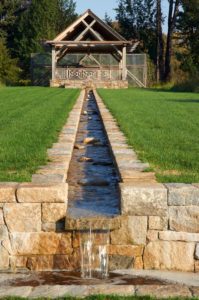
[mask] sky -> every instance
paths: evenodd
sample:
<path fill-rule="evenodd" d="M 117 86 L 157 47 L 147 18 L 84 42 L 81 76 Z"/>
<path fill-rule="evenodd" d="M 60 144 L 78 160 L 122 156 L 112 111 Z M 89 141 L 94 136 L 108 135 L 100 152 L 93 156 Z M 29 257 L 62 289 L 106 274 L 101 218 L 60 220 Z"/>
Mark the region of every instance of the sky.
<path fill-rule="evenodd" d="M 75 3 L 76 1 L 77 12 L 80 14 L 84 13 L 87 9 L 90 9 L 97 15 L 101 18 L 104 19 L 105 13 L 107 12 L 109 16 L 113 19 L 114 19 L 115 15 L 114 7 L 115 9 L 118 5 L 118 0 L 76 0 Z M 162 4 L 162 8 L 164 15 L 166 15 L 168 10 L 168 2 L 167 0 L 163 0 Z M 167 23 L 165 19 L 165 23 L 163 29 L 165 33 L 167 28 L 166 22 Z"/>

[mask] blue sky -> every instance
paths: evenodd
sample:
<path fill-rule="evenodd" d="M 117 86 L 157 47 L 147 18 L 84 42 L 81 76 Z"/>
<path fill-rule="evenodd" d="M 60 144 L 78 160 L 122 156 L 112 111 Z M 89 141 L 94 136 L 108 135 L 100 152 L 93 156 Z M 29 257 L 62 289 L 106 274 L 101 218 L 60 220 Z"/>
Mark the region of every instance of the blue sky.
<path fill-rule="evenodd" d="M 89 8 L 100 17 L 103 19 L 106 11 L 110 17 L 114 19 L 115 15 L 115 14 L 114 8 L 117 7 L 118 1 L 118 0 L 76 0 L 77 7 L 77 11 L 80 15 L 81 14 Z M 167 14 L 168 6 L 168 2 L 167 0 L 163 0 L 163 4 L 162 8 L 165 16 Z M 165 19 L 164 31 L 166 31 L 166 21 Z"/>

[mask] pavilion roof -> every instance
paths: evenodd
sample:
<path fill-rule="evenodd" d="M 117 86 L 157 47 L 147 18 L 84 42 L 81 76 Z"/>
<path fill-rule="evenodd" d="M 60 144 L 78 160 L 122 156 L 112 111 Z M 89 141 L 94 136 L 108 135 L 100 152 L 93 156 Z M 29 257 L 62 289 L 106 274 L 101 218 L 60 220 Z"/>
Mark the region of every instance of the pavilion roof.
<path fill-rule="evenodd" d="M 126 45 L 131 45 L 135 42 L 131 41 L 128 41 L 112 28 L 109 26 L 98 17 L 89 9 L 83 14 L 74 22 L 52 40 L 45 42 L 48 44 L 53 45 L 59 48 L 66 46 L 71 48 L 76 47 L 84 48 L 85 47 L 95 47 L 95 48 L 99 46 L 104 47 L 110 46 L 115 47 Z"/>

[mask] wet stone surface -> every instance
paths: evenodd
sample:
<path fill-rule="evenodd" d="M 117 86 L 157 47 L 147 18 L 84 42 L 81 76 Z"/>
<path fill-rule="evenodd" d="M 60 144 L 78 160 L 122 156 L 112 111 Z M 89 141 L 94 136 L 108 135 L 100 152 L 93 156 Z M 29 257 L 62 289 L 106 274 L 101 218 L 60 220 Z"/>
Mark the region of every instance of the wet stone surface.
<path fill-rule="evenodd" d="M 95 99 L 92 93 L 89 93 L 89 99 L 85 100 L 83 107 L 78 130 L 76 139 L 76 143 L 80 147 L 75 147 L 70 165 L 68 176 L 69 189 L 68 216 L 72 218 L 90 217 L 101 216 L 111 217 L 120 214 L 119 203 L 118 175 L 114 166 L 108 142 L 96 103 Z M 84 143 L 85 138 L 94 138 L 94 142 Z M 90 158 L 90 161 L 84 161 L 84 157 Z"/>
<path fill-rule="evenodd" d="M 156 278 L 150 278 L 138 276 L 126 275 L 110 273 L 109 277 L 104 279 L 99 278 L 95 278 L 87 279 L 81 278 L 81 274 L 77 272 L 70 272 L 65 271 L 61 272 L 50 272 L 26 273 L 16 273 L 13 280 L 10 276 L 3 281 L 0 282 L 0 289 L 2 286 L 17 287 L 26 287 L 24 286 L 36 287 L 42 285 L 100 285 L 104 284 L 123 285 L 166 285 L 167 281 L 155 279 Z"/>

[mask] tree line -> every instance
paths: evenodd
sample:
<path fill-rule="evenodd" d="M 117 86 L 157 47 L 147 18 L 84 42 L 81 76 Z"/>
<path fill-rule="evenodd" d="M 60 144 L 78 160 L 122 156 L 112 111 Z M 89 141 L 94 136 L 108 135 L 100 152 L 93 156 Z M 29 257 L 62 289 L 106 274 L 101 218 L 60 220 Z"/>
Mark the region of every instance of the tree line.
<path fill-rule="evenodd" d="M 173 80 L 174 74 L 172 67 L 176 65 L 178 69 L 192 77 L 196 78 L 199 77 L 199 0 L 118 0 L 118 4 L 115 9 L 116 13 L 116 21 L 112 21 L 108 15 L 105 16 L 105 21 L 111 26 L 117 29 L 127 40 L 136 39 L 140 41 L 137 51 L 143 52 L 147 54 L 152 65 L 154 66 L 156 82 L 168 82 Z M 52 39 L 60 32 L 66 28 L 71 22 L 77 18 L 76 8 L 76 4 L 74 0 L 1 0 L 0 5 L 0 82 L 5 83 L 11 83 L 16 82 L 18 77 L 23 78 L 29 78 L 30 60 L 31 53 L 33 53 L 45 51 L 42 45 L 42 40 Z M 168 1 L 168 8 L 167 17 L 163 17 L 162 6 L 164 1 Z M 163 33 L 163 23 L 167 23 L 168 30 L 167 33 Z"/>
<path fill-rule="evenodd" d="M 120 0 L 117 8 L 116 9 L 116 19 L 119 24 L 119 29 L 121 34 L 128 39 L 136 39 L 140 41 L 140 51 L 143 51 L 148 54 L 150 59 L 156 67 L 156 78 L 157 82 L 168 82 L 172 80 L 174 75 L 172 67 L 173 63 L 172 59 L 175 58 L 178 62 L 179 68 L 191 77 L 199 77 L 199 0 Z M 167 17 L 164 17 L 162 10 L 163 2 L 168 2 L 168 8 Z M 114 27 L 115 23 L 106 14 L 106 20 L 108 24 Z M 168 28 L 167 33 L 163 33 L 163 24 L 166 23 Z"/>

